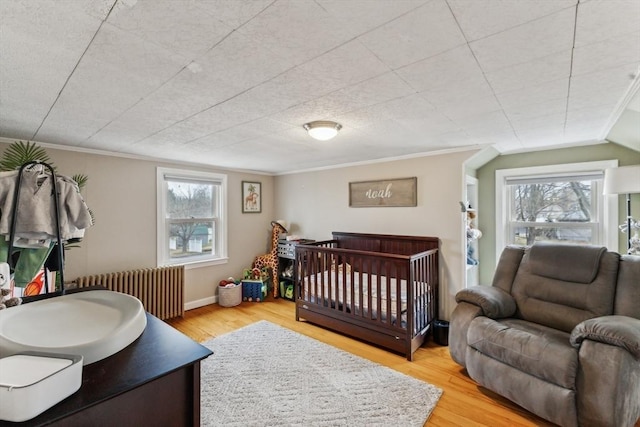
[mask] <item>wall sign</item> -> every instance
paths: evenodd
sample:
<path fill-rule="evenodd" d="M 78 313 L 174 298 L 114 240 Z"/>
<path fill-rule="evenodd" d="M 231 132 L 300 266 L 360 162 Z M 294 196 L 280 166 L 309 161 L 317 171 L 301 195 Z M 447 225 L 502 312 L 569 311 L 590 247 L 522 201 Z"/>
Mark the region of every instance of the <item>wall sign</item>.
<path fill-rule="evenodd" d="M 355 182 L 349 183 L 349 207 L 413 207 L 417 206 L 417 177 L 385 180 Z"/>

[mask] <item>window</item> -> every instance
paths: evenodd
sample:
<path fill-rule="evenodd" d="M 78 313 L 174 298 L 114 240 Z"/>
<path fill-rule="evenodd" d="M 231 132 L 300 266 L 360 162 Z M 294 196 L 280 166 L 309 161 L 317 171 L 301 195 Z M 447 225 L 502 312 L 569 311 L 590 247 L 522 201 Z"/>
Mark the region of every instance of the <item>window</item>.
<path fill-rule="evenodd" d="M 502 170 L 496 171 L 496 249 L 498 257 L 504 246 L 509 244 L 530 245 L 537 241 L 554 241 L 583 244 L 597 244 L 606 246 L 612 250 L 617 250 L 617 200 L 602 195 L 602 185 L 605 167 L 616 167 L 617 161 L 594 162 Z"/>
<path fill-rule="evenodd" d="M 227 261 L 226 224 L 226 191 L 227 179 L 226 175 L 164 168 L 157 168 L 158 203 L 158 265 L 185 264 L 204 262 L 221 263 Z"/>

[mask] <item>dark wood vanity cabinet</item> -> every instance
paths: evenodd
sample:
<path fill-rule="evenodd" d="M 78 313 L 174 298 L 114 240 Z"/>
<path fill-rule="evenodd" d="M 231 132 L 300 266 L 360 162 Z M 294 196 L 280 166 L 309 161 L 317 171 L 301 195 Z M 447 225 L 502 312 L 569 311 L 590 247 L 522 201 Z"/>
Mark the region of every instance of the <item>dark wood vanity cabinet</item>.
<path fill-rule="evenodd" d="M 77 392 L 33 419 L 22 423 L 0 422 L 0 426 L 115 426 L 119 427 L 134 426 L 200 426 L 200 361 L 211 355 L 211 351 L 153 316 L 147 313 L 147 327 L 139 338 L 123 350 L 107 358 L 83 367 L 82 385 Z"/>

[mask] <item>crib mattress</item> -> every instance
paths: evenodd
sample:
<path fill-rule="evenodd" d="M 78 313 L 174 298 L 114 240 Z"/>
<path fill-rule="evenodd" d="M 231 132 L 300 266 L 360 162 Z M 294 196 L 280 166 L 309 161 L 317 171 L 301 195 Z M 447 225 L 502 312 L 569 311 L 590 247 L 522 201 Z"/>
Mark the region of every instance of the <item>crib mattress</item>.
<path fill-rule="evenodd" d="M 363 315 L 368 315 L 370 309 L 373 317 L 379 310 L 385 319 L 388 309 L 393 317 L 398 313 L 398 296 L 400 300 L 400 312 L 405 313 L 407 306 L 406 295 L 407 283 L 405 279 L 400 280 L 400 292 L 398 292 L 397 279 L 379 275 L 371 275 L 364 273 L 354 272 L 353 277 L 348 273 L 345 277 L 342 273 L 337 275 L 337 283 L 335 272 L 331 271 L 326 271 L 305 277 L 301 282 L 303 293 L 311 303 L 323 300 L 324 305 L 330 305 L 335 308 L 336 304 L 340 307 L 348 308 L 349 313 L 354 309 L 359 315 L 361 309 Z M 378 299 L 378 287 L 381 291 Z M 380 307 L 377 306 L 380 300 Z"/>

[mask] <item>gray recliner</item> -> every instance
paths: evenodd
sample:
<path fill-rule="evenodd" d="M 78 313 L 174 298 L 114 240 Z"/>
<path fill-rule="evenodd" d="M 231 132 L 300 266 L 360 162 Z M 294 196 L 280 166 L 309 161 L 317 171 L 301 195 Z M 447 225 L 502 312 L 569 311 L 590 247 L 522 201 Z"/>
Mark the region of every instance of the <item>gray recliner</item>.
<path fill-rule="evenodd" d="M 561 426 L 632 426 L 640 419 L 640 257 L 609 252 L 604 247 L 543 243 L 537 243 L 530 247 L 508 246 L 502 253 L 491 286 L 475 286 L 460 291 L 456 296 L 457 305 L 451 317 L 449 343 L 451 357 L 466 369 L 470 377 L 481 385 L 509 399 L 537 415 Z"/>

